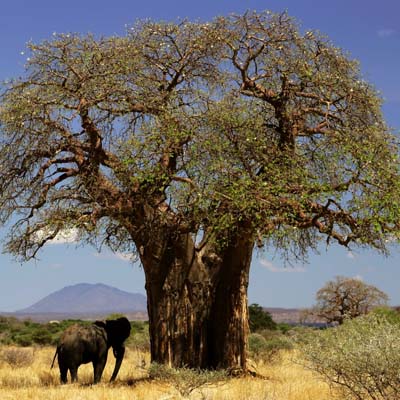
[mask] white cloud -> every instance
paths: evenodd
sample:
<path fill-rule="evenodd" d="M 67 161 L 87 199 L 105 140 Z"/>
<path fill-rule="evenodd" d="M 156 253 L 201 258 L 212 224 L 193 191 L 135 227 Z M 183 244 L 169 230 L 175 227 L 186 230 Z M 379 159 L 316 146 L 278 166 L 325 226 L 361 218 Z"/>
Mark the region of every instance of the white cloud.
<path fill-rule="evenodd" d="M 364 281 L 364 279 L 361 275 L 357 275 L 353 277 L 353 279 L 361 281 Z"/>
<path fill-rule="evenodd" d="M 347 253 L 347 258 L 351 259 L 355 259 L 356 258 L 353 252 L 349 251 Z"/>
<path fill-rule="evenodd" d="M 377 31 L 377 33 L 378 37 L 383 38 L 387 38 L 393 36 L 397 33 L 396 30 L 389 28 L 384 28 Z"/>
<path fill-rule="evenodd" d="M 284 272 L 305 272 L 306 270 L 305 268 L 300 266 L 288 267 L 278 267 L 276 266 L 271 262 L 265 259 L 261 259 L 260 262 L 261 266 L 267 269 L 271 272 L 279 272 L 277 273 Z"/>
<path fill-rule="evenodd" d="M 47 243 L 53 245 L 55 245 L 71 243 L 77 242 L 79 237 L 78 232 L 78 230 L 74 228 L 70 229 L 67 229 L 62 231 L 57 234 L 55 238 L 48 241 Z M 44 230 L 40 230 L 35 233 L 35 240 L 40 241 L 46 238 L 47 235 L 49 235 L 49 231 Z"/>
<path fill-rule="evenodd" d="M 73 243 L 78 241 L 78 230 L 73 228 L 74 229 L 71 229 L 65 230 L 57 234 L 58 235 L 47 243 L 57 245 L 62 244 Z"/>

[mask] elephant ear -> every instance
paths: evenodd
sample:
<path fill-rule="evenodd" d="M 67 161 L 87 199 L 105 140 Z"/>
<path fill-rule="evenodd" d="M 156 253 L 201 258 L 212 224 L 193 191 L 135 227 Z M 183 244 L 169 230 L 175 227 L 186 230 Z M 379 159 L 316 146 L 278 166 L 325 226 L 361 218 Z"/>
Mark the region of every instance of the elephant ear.
<path fill-rule="evenodd" d="M 128 319 L 124 317 L 113 320 L 108 320 L 105 322 L 109 345 L 120 345 L 129 337 L 131 329 L 130 323 Z"/>
<path fill-rule="evenodd" d="M 106 322 L 102 321 L 98 321 L 98 320 L 93 323 L 93 324 L 102 328 L 106 329 Z"/>

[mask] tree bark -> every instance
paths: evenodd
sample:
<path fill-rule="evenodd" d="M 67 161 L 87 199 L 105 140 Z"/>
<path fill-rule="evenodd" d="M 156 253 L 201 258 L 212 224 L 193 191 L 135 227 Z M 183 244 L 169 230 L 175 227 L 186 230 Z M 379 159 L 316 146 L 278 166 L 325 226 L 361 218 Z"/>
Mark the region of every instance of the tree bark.
<path fill-rule="evenodd" d="M 174 237 L 157 235 L 142 249 L 141 258 L 146 277 L 147 304 L 148 308 L 151 355 L 151 361 L 174 367 L 187 367 L 209 369 L 225 368 L 237 371 L 246 370 L 246 357 L 248 330 L 247 287 L 253 244 L 250 240 L 235 239 L 232 244 L 217 254 L 212 246 L 205 246 L 202 250 L 197 249 L 190 234 L 184 234 Z"/>
<path fill-rule="evenodd" d="M 210 342 L 209 351 L 209 357 L 211 366 L 217 368 L 225 368 L 235 370 L 246 370 L 246 364 L 248 341 L 249 324 L 248 319 L 248 308 L 247 293 L 249 277 L 249 271 L 252 257 L 253 243 L 250 239 L 246 237 L 236 239 L 224 252 L 222 259 L 221 267 L 214 283 L 215 289 L 214 299 L 211 310 L 211 322 L 209 332 L 209 338 Z"/>

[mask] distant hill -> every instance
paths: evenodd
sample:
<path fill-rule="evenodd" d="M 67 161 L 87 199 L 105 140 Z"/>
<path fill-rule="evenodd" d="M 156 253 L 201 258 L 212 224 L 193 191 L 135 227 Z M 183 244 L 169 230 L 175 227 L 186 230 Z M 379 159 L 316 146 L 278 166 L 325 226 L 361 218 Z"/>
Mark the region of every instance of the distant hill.
<path fill-rule="evenodd" d="M 147 320 L 147 315 L 146 296 L 142 294 L 137 294 L 128 292 L 103 284 L 94 284 L 82 283 L 77 285 L 68 286 L 58 291 L 52 293 L 31 306 L 12 313 L 0 313 L 3 315 L 15 316 L 19 319 L 30 319 L 36 321 L 43 322 L 51 320 L 59 320 L 73 318 L 88 320 L 103 319 L 114 313 L 122 313 L 132 320 Z M 299 323 L 302 309 L 269 308 L 265 308 L 276 322 Z"/>
<path fill-rule="evenodd" d="M 94 284 L 82 283 L 71 286 L 68 286 L 58 291 L 52 293 L 31 306 L 24 309 L 19 310 L 14 314 L 39 314 L 68 315 L 106 315 L 112 313 L 146 313 L 146 295 L 130 293 L 113 287 L 102 284 Z"/>
<path fill-rule="evenodd" d="M 267 307 L 263 309 L 269 312 L 275 322 L 280 323 L 298 324 L 301 320 L 301 316 L 304 309 L 298 308 L 287 308 L 271 307 Z"/>

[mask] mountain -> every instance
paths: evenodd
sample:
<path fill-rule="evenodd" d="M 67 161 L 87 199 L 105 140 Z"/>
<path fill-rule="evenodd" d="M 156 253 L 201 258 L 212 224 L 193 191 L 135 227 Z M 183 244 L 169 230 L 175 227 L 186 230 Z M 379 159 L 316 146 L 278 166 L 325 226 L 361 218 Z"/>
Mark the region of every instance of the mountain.
<path fill-rule="evenodd" d="M 89 314 L 93 315 L 100 314 L 146 312 L 146 295 L 130 293 L 113 287 L 102 284 L 94 284 L 82 283 L 77 285 L 68 286 L 45 297 L 41 300 L 29 307 L 17 311 L 18 314 L 59 314 L 78 315 Z"/>
<path fill-rule="evenodd" d="M 65 287 L 58 291 L 52 293 L 31 306 L 17 311 L 13 313 L 0 313 L 3 315 L 7 315 L 16 317 L 20 319 L 29 319 L 40 322 L 73 318 L 93 320 L 96 319 L 103 319 L 114 313 L 122 313 L 132 320 L 147 320 L 147 315 L 146 296 L 142 294 L 137 294 L 131 293 L 109 286 L 102 284 L 94 284 L 83 283 Z M 265 308 L 276 322 L 299 323 L 302 309 L 269 308 Z"/>

